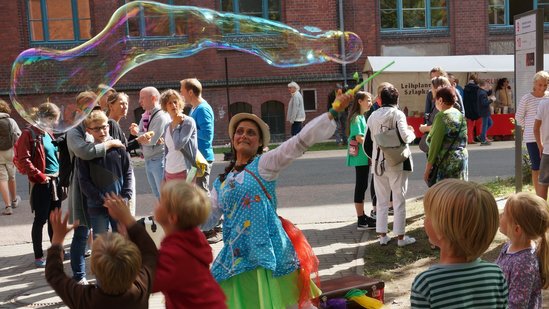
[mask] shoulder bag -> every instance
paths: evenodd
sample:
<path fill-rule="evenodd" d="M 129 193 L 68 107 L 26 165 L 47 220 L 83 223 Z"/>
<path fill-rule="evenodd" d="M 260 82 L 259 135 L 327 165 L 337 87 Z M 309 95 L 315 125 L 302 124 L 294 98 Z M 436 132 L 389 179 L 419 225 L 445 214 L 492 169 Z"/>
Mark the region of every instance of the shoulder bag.
<path fill-rule="evenodd" d="M 358 156 L 359 149 L 358 145 L 358 141 L 354 138 L 349 142 L 349 148 L 348 152 L 350 156 L 354 157 Z"/>
<path fill-rule="evenodd" d="M 428 153 L 429 149 L 429 147 L 427 143 L 427 137 L 429 132 L 425 132 L 421 137 L 419 143 L 419 149 L 425 153 Z M 435 107 L 433 107 L 433 108 L 429 114 L 428 119 L 426 119 L 425 124 L 428 125 L 432 125 L 434 121 L 434 116 L 435 118 L 436 113 L 434 113 Z"/>

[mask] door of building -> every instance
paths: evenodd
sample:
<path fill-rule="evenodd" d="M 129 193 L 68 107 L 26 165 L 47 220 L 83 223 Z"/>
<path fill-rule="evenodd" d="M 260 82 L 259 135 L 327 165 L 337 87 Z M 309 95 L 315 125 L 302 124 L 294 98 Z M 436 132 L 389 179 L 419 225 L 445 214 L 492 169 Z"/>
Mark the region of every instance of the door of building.
<path fill-rule="evenodd" d="M 261 118 L 269 125 L 271 136 L 271 142 L 283 142 L 285 139 L 285 125 L 284 104 L 278 101 L 271 100 L 273 101 L 268 101 L 262 104 L 261 109 Z"/>

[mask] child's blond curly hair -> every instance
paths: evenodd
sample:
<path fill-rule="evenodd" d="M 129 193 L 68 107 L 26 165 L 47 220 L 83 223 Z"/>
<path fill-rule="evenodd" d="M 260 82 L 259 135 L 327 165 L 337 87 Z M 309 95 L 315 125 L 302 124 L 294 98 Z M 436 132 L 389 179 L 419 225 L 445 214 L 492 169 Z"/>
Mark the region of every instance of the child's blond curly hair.
<path fill-rule="evenodd" d="M 196 186 L 189 184 L 182 180 L 172 180 L 167 182 L 162 186 L 160 200 L 166 208 L 169 213 L 177 215 L 177 229 L 187 229 L 199 226 L 207 220 L 211 211 L 210 201 L 204 191 Z"/>

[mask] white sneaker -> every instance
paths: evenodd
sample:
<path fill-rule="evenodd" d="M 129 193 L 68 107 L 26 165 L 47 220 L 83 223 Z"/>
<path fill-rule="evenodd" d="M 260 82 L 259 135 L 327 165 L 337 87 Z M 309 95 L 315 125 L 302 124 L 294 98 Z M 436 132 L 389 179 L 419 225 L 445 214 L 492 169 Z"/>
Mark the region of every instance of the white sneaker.
<path fill-rule="evenodd" d="M 85 279 L 87 278 L 83 278 L 76 283 L 79 285 L 89 285 L 89 282 Z"/>
<path fill-rule="evenodd" d="M 12 207 L 8 206 L 7 205 L 2 213 L 4 215 L 10 215 L 14 212 L 12 212 Z"/>
<path fill-rule="evenodd" d="M 388 244 L 388 243 L 391 239 L 392 238 L 386 235 L 384 236 L 380 236 L 379 239 L 380 245 L 384 246 Z"/>
<path fill-rule="evenodd" d="M 399 239 L 398 242 L 398 246 L 400 247 L 404 247 L 404 246 L 412 244 L 416 242 L 416 239 L 412 237 L 406 236 L 404 236 L 403 239 Z"/>
<path fill-rule="evenodd" d="M 16 198 L 12 201 L 11 206 L 13 208 L 17 208 L 20 201 L 21 201 L 21 197 L 18 195 L 16 195 Z"/>

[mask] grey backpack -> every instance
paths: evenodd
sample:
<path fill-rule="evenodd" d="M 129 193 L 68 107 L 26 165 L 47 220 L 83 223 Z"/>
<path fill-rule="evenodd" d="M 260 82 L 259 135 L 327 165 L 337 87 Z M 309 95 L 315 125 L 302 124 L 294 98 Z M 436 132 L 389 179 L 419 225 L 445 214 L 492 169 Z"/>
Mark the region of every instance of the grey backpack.
<path fill-rule="evenodd" d="M 10 118 L 1 118 L 0 121 L 0 150 L 3 151 L 10 149 L 13 147 L 15 142 L 13 129 L 10 120 Z"/>

